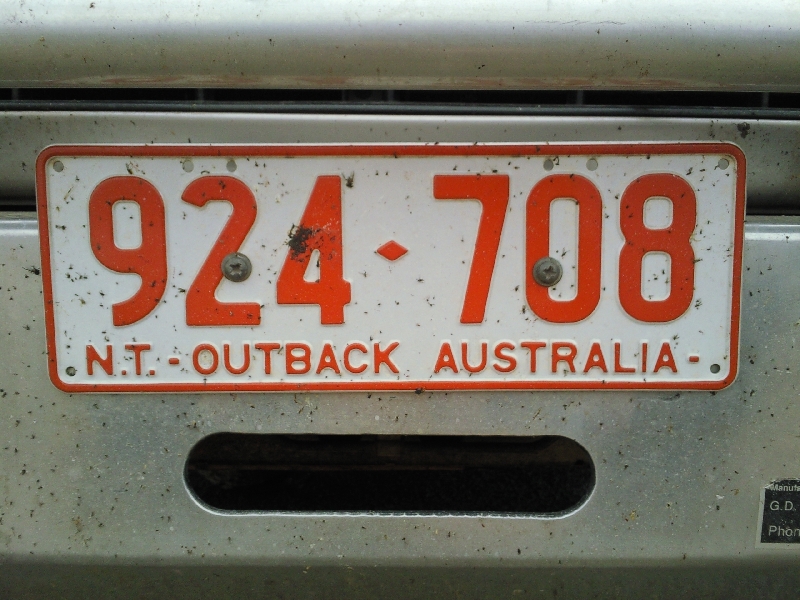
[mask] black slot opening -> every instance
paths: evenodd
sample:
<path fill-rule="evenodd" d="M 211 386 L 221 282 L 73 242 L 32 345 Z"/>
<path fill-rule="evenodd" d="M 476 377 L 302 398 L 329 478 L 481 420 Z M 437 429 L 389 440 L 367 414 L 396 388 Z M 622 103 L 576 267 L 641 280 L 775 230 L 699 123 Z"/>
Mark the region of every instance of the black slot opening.
<path fill-rule="evenodd" d="M 364 512 L 557 514 L 579 507 L 588 497 L 595 483 L 593 463 L 585 448 L 565 437 L 431 436 L 276 435 L 219 433 L 202 439 L 190 452 L 186 465 L 187 486 L 201 502 L 215 509 L 241 511 Z"/>

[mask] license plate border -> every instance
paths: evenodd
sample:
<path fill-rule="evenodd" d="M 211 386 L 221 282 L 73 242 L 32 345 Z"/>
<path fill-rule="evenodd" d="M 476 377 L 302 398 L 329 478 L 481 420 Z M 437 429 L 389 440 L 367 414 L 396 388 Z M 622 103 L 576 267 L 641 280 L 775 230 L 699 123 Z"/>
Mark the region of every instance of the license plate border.
<path fill-rule="evenodd" d="M 183 393 L 209 392 L 402 391 L 491 391 L 660 390 L 714 391 L 728 387 L 738 376 L 740 325 L 742 265 L 746 192 L 746 161 L 744 153 L 736 144 L 729 142 L 577 142 L 555 144 L 509 143 L 294 144 L 54 144 L 40 151 L 36 164 L 36 191 L 45 317 L 46 344 L 49 378 L 56 388 L 67 393 L 146 393 L 162 392 Z M 319 382 L 179 383 L 95 384 L 71 383 L 60 378 L 56 348 L 47 193 L 46 164 L 54 156 L 94 156 L 229 157 L 252 156 L 266 157 L 331 156 L 495 156 L 612 155 L 616 156 L 649 155 L 713 154 L 727 153 L 735 159 L 737 168 L 735 188 L 730 355 L 730 371 L 724 379 L 716 381 L 676 382 L 582 381 L 451 381 Z"/>

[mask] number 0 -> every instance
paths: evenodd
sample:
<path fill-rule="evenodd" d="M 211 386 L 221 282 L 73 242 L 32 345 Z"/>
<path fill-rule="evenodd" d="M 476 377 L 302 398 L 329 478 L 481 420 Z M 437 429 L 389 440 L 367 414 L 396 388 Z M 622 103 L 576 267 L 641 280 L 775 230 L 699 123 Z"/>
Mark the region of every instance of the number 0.
<path fill-rule="evenodd" d="M 548 321 L 558 323 L 573 323 L 587 318 L 596 308 L 600 298 L 601 270 L 602 202 L 599 191 L 591 181 L 579 175 L 561 174 L 550 176 L 536 184 L 528 196 L 526 220 L 526 294 L 528 303 L 536 315 Z M 539 259 L 549 256 L 550 242 L 550 212 L 552 201 L 561 198 L 574 199 L 578 206 L 577 294 L 574 299 L 567 301 L 553 300 L 549 294 L 549 288 L 541 286 L 532 279 L 533 267 Z"/>

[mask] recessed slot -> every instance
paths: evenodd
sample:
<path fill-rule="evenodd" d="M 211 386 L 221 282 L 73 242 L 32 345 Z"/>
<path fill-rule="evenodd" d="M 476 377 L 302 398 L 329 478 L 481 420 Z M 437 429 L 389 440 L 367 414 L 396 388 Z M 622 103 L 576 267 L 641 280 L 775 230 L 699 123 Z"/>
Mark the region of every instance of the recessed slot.
<path fill-rule="evenodd" d="M 593 462 L 585 448 L 565 437 L 431 436 L 276 435 L 220 433 L 202 439 L 190 452 L 186 465 L 186 484 L 198 500 L 212 508 L 226 511 L 331 512 L 385 512 L 416 513 L 554 515 L 576 509 L 589 497 L 595 481 Z"/>

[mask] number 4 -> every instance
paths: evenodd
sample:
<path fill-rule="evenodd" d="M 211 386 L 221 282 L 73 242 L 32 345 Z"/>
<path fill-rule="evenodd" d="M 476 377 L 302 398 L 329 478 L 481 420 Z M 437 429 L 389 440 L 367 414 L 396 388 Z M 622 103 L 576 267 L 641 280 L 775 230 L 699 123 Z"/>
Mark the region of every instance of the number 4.
<path fill-rule="evenodd" d="M 344 306 L 351 302 L 351 285 L 343 276 L 342 227 L 342 197 L 340 176 L 321 176 L 317 179 L 299 224 L 292 230 L 288 253 L 276 284 L 277 304 L 316 304 L 321 307 L 321 324 L 344 324 Z M 319 251 L 319 281 L 310 282 L 304 279 L 310 260 L 315 250 Z"/>

